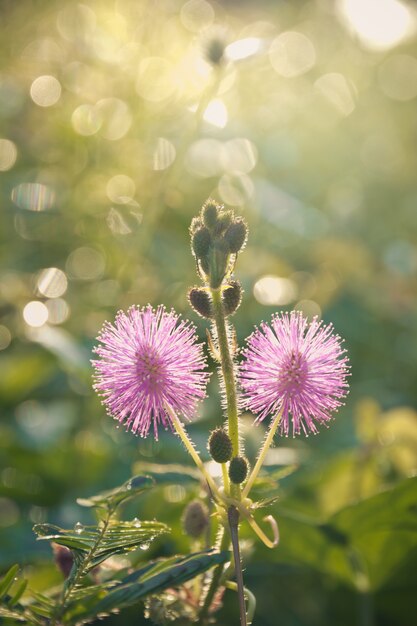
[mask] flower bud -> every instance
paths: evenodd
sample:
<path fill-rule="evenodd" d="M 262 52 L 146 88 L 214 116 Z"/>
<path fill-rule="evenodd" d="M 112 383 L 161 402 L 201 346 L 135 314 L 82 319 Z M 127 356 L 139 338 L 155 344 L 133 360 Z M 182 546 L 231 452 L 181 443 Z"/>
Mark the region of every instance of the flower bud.
<path fill-rule="evenodd" d="M 242 296 L 242 290 L 239 281 L 233 280 L 227 285 L 222 294 L 222 299 L 224 308 L 224 312 L 226 316 L 232 315 L 237 310 L 240 305 Z"/>
<path fill-rule="evenodd" d="M 226 431 L 222 428 L 216 428 L 211 434 L 208 443 L 208 449 L 213 460 L 219 463 L 226 463 L 231 459 L 232 455 L 232 442 L 229 436 Z"/>
<path fill-rule="evenodd" d="M 220 235 L 225 232 L 227 228 L 231 225 L 233 217 L 232 211 L 221 212 L 218 216 L 217 221 L 215 225 L 214 230 L 215 235 Z"/>
<path fill-rule="evenodd" d="M 195 311 L 204 318 L 210 319 L 212 317 L 212 313 L 211 300 L 209 294 L 206 290 L 201 288 L 193 287 L 188 291 L 188 297 L 190 304 Z"/>
<path fill-rule="evenodd" d="M 211 237 L 209 232 L 207 228 L 203 227 L 194 232 L 192 239 L 192 248 L 195 255 L 198 259 L 204 258 L 208 255 L 210 248 L 211 241 Z"/>
<path fill-rule="evenodd" d="M 205 225 L 208 229 L 213 230 L 217 222 L 219 206 L 215 201 L 210 199 L 203 206 L 201 213 L 202 218 Z"/>
<path fill-rule="evenodd" d="M 217 289 L 221 284 L 225 276 L 228 267 L 229 253 L 229 247 L 224 239 L 219 239 L 214 242 L 210 257 L 210 283 L 211 287 Z"/>
<path fill-rule="evenodd" d="M 203 227 L 203 224 L 200 218 L 201 217 L 194 217 L 192 220 L 190 227 L 190 230 L 191 234 L 195 233 L 197 230 Z"/>
<path fill-rule="evenodd" d="M 244 482 L 247 476 L 249 467 L 247 459 L 244 457 L 238 456 L 231 459 L 229 466 L 229 477 L 232 483 L 237 484 Z"/>
<path fill-rule="evenodd" d="M 240 218 L 235 221 L 229 226 L 224 235 L 224 237 L 228 244 L 231 253 L 236 253 L 240 251 L 246 243 L 247 235 L 247 228 L 246 223 Z"/>
<path fill-rule="evenodd" d="M 183 513 L 182 522 L 184 532 L 189 536 L 193 538 L 197 538 L 201 536 L 208 525 L 209 521 L 209 516 L 207 508 L 204 503 L 198 500 L 193 500 L 188 504 Z"/>

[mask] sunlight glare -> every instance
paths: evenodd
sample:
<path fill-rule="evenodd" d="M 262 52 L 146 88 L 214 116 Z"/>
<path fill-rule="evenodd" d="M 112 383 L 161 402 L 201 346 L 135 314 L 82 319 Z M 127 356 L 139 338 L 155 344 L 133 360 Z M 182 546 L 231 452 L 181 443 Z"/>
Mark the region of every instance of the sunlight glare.
<path fill-rule="evenodd" d="M 398 44 L 414 30 L 413 17 L 408 7 L 398 0 L 339 0 L 339 11 L 358 36 L 363 44 L 369 48 L 377 50 L 383 50 L 388 49 Z"/>
<path fill-rule="evenodd" d="M 226 126 L 228 119 L 228 112 L 226 107 L 223 101 L 219 99 L 212 99 L 208 105 L 204 113 L 203 119 L 214 126 L 221 128 L 223 128 Z"/>
<path fill-rule="evenodd" d="M 262 42 L 261 38 L 253 37 L 243 38 L 232 43 L 227 46 L 225 52 L 225 56 L 229 59 L 234 61 L 239 60 L 245 59 L 256 54 L 260 50 Z"/>

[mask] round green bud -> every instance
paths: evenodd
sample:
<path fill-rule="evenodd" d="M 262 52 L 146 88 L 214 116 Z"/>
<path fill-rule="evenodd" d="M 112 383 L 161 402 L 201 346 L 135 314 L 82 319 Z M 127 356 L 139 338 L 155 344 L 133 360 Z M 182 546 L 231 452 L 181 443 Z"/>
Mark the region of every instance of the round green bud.
<path fill-rule="evenodd" d="M 247 476 L 249 467 L 247 459 L 244 457 L 238 456 L 231 459 L 229 466 L 229 477 L 232 483 L 237 484 L 244 482 Z"/>
<path fill-rule="evenodd" d="M 211 230 L 215 228 L 217 222 L 219 206 L 214 200 L 209 200 L 203 205 L 201 213 L 202 219 L 206 227 Z"/>
<path fill-rule="evenodd" d="M 188 293 L 188 297 L 190 304 L 195 311 L 204 318 L 210 319 L 212 317 L 212 313 L 211 300 L 209 294 L 205 289 L 195 287 L 190 289 Z"/>
<path fill-rule="evenodd" d="M 195 231 L 192 237 L 192 248 L 194 253 L 196 257 L 200 259 L 207 256 L 209 252 L 210 248 L 211 241 L 211 237 L 208 228 L 203 227 Z"/>
<path fill-rule="evenodd" d="M 247 233 L 248 232 L 247 227 L 245 223 L 242 219 L 238 219 L 231 224 L 225 232 L 224 237 L 228 244 L 231 253 L 236 253 L 240 251 L 246 243 Z"/>
<path fill-rule="evenodd" d="M 232 315 L 237 310 L 240 305 L 242 297 L 242 290 L 239 281 L 233 280 L 227 285 L 222 294 L 222 299 L 224 308 L 224 312 L 226 316 Z"/>
<path fill-rule="evenodd" d="M 219 463 L 224 463 L 228 462 L 231 458 L 233 449 L 232 442 L 229 436 L 226 431 L 222 428 L 216 428 L 211 434 L 208 443 L 208 449 L 213 460 Z"/>
<path fill-rule="evenodd" d="M 193 538 L 197 538 L 201 536 L 207 527 L 209 522 L 209 515 L 208 510 L 204 503 L 198 500 L 192 500 L 187 506 L 184 511 L 182 518 L 182 524 L 184 532 L 189 536 Z"/>

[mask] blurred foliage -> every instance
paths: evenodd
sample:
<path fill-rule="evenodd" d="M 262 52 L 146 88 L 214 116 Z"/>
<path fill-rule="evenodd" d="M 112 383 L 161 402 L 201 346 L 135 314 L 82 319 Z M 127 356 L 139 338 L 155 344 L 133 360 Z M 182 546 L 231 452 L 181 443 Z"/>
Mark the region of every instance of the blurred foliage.
<path fill-rule="evenodd" d="M 196 279 L 188 239 L 188 224 L 210 194 L 242 214 L 250 225 L 249 244 L 239 260 L 237 275 L 246 290 L 244 302 L 234 318 L 240 342 L 262 318 L 283 307 L 321 315 L 345 338 L 352 364 L 351 395 L 331 428 L 312 440 L 282 441 L 270 454 L 271 467 L 296 464 L 299 469 L 283 479 L 273 511 L 280 523 L 281 544 L 274 552 L 253 546 L 247 534 L 245 580 L 259 602 L 254 624 L 316 625 L 326 623 L 412 626 L 413 583 L 416 575 L 417 435 L 416 407 L 417 289 L 415 105 L 417 94 L 416 12 L 414 3 L 355 1 L 243 2 L 96 0 L 77 2 L 2 0 L 3 35 L 0 42 L 0 388 L 0 567 L 4 572 L 14 562 L 22 562 L 31 588 L 41 590 L 61 580 L 46 543 L 36 542 L 31 527 L 46 521 L 67 527 L 92 521 L 87 510 L 80 516 L 74 498 L 121 483 L 151 461 L 161 497 L 145 493 L 131 514 L 164 522 L 174 529 L 151 547 L 154 556 L 186 553 L 190 547 L 178 523 L 187 502 L 200 492 L 192 474 L 174 466 L 188 460 L 178 440 L 167 433 L 158 444 L 117 431 L 91 391 L 90 352 L 102 322 L 130 304 L 163 303 L 195 321 L 203 338 L 206 325 L 187 308 L 186 291 Z M 210 395 L 190 433 L 204 454 L 208 430 L 222 420 L 214 375 Z M 248 456 L 253 459 L 263 435 L 248 416 L 243 419 Z M 235 619 L 235 596 L 228 591 L 222 616 L 226 624 Z M 112 623 L 139 623 L 136 612 L 127 610 Z M 157 464 L 173 464 L 165 478 Z"/>

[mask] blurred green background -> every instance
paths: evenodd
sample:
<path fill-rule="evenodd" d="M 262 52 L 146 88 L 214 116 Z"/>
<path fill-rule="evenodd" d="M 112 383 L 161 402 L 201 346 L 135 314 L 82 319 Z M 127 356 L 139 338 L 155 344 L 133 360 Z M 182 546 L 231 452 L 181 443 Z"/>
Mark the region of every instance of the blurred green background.
<path fill-rule="evenodd" d="M 165 433 L 158 444 L 118 431 L 91 390 L 91 350 L 103 321 L 132 304 L 163 303 L 194 320 L 203 339 L 206 324 L 189 310 L 186 289 L 197 281 L 189 245 L 188 224 L 210 194 L 245 217 L 250 227 L 249 245 L 239 259 L 236 274 L 245 288 L 245 299 L 234 320 L 241 342 L 261 320 L 278 310 L 296 308 L 331 322 L 345 339 L 352 366 L 351 393 L 330 429 L 311 439 L 280 440 L 268 459 L 274 465 L 298 464 L 298 469 L 277 486 L 280 497 L 271 510 L 280 525 L 281 545 L 272 552 L 258 546 L 245 528 L 245 579 L 258 601 L 255 625 L 414 625 L 417 564 L 417 394 L 415 356 L 417 347 L 417 202 L 416 113 L 417 81 L 416 4 L 389 0 L 210 2 L 203 0 L 92 0 L 81 3 L 52 0 L 1 1 L 2 36 L 0 40 L 0 464 L 0 570 L 15 562 L 24 563 L 33 588 L 41 589 L 60 580 L 48 546 L 36 543 L 31 526 L 46 520 L 66 526 L 90 519 L 74 500 L 127 480 L 138 461 L 189 462 L 177 438 Z M 133 514 L 166 522 L 174 528 L 172 536 L 155 544 L 153 556 L 189 550 L 178 520 L 190 495 L 183 488 L 169 487 L 138 502 Z M 213 374 L 209 398 L 189 430 L 203 454 L 209 429 L 222 421 L 217 380 Z M 253 460 L 264 432 L 244 416 L 247 455 Z M 218 623 L 236 624 L 236 597 L 229 591 Z M 114 624 L 141 623 L 136 611 L 112 619 Z"/>

